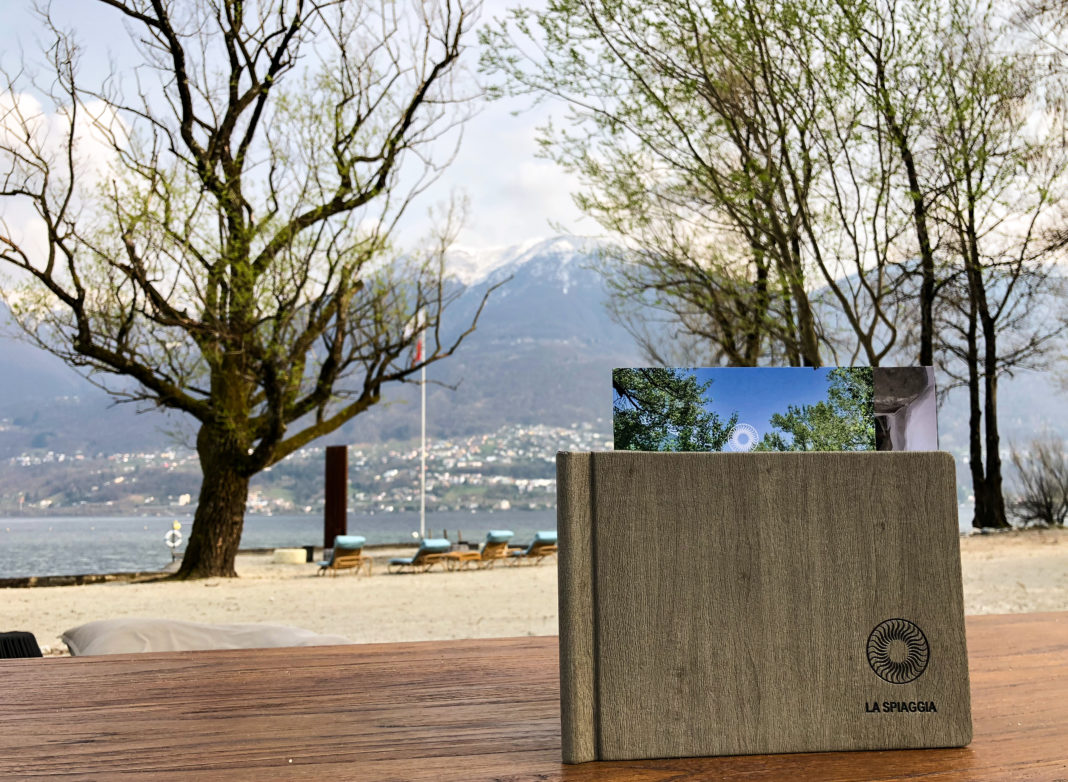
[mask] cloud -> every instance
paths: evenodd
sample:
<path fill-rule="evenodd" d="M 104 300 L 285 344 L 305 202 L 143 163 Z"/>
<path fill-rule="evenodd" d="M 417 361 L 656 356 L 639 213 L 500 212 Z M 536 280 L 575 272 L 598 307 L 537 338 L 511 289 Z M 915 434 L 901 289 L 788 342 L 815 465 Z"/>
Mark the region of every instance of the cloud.
<path fill-rule="evenodd" d="M 89 201 L 91 194 L 109 172 L 117 156 L 115 145 L 127 144 L 127 130 L 111 106 L 96 100 L 79 104 L 74 111 L 71 106 L 47 106 L 36 96 L 30 93 L 6 91 L 0 94 L 0 168 L 4 189 L 15 190 L 22 188 L 32 193 L 41 190 L 46 170 L 48 174 L 50 208 L 57 211 L 73 175 L 76 186 L 72 209 L 77 210 Z M 35 259 L 43 258 L 47 251 L 47 234 L 33 197 L 14 194 L 0 198 L 0 221 L 4 234 Z M 73 167 L 67 160 L 68 141 L 73 138 Z M 11 267 L 6 267 L 4 276 L 10 279 Z"/>
<path fill-rule="evenodd" d="M 597 227 L 582 215 L 572 202 L 571 195 L 578 187 L 577 180 L 551 161 L 537 158 L 536 127 L 545 122 L 547 110 L 514 112 L 526 107 L 520 101 L 502 101 L 487 106 L 466 123 L 462 145 L 454 161 L 437 183 L 424 194 L 424 200 L 446 200 L 451 192 L 464 194 L 468 201 L 467 219 L 457 242 L 467 248 L 487 248 L 520 244 L 564 231 L 572 233 L 593 232 Z"/>

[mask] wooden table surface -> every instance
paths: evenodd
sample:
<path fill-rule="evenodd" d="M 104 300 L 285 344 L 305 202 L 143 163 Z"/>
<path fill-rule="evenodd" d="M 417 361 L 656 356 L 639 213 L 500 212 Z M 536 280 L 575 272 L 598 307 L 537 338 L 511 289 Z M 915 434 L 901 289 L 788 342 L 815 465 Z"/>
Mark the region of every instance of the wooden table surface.
<path fill-rule="evenodd" d="M 631 780 L 635 782 L 736 779 L 741 780 L 1068 780 L 1068 613 L 971 617 L 967 620 L 975 732 L 973 744 L 961 749 L 801 754 L 595 763 L 567 767 L 560 763 L 556 637 L 0 661 L 0 779 L 351 780 Z"/>

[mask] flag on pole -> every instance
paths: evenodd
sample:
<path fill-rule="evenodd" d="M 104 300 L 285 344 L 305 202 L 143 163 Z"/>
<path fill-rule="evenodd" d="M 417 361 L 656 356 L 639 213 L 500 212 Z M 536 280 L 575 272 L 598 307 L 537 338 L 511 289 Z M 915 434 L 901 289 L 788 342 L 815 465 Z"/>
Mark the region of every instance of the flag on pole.
<path fill-rule="evenodd" d="M 425 309 L 420 309 L 417 318 L 416 329 L 417 327 L 417 338 L 412 360 L 411 364 L 412 368 L 423 361 L 423 354 L 426 325 L 425 320 L 426 320 Z"/>

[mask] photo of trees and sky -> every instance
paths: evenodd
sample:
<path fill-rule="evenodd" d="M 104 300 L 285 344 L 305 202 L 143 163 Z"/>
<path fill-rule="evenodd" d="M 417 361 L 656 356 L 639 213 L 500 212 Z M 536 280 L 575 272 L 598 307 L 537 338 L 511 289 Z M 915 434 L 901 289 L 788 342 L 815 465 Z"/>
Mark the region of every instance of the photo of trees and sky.
<path fill-rule="evenodd" d="M 887 436 L 885 445 L 878 441 L 873 368 L 710 368 L 706 369 L 632 368 L 613 370 L 613 416 L 616 450 L 671 451 L 847 451 L 892 450 Z M 913 400 L 926 389 L 918 385 Z M 900 382 L 900 375 L 889 376 Z"/>

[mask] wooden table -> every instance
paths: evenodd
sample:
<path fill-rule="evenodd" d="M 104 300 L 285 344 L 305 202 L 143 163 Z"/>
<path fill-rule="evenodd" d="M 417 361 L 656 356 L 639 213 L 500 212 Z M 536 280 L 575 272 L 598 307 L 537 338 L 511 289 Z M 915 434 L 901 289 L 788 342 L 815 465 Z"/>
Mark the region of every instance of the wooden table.
<path fill-rule="evenodd" d="M 0 779 L 349 780 L 721 780 L 1068 780 L 1068 613 L 970 617 L 968 621 L 975 741 L 964 749 L 806 754 L 595 763 L 566 767 L 559 762 L 557 642 L 553 637 L 305 648 L 131 655 L 69 659 L 0 660 Z"/>

